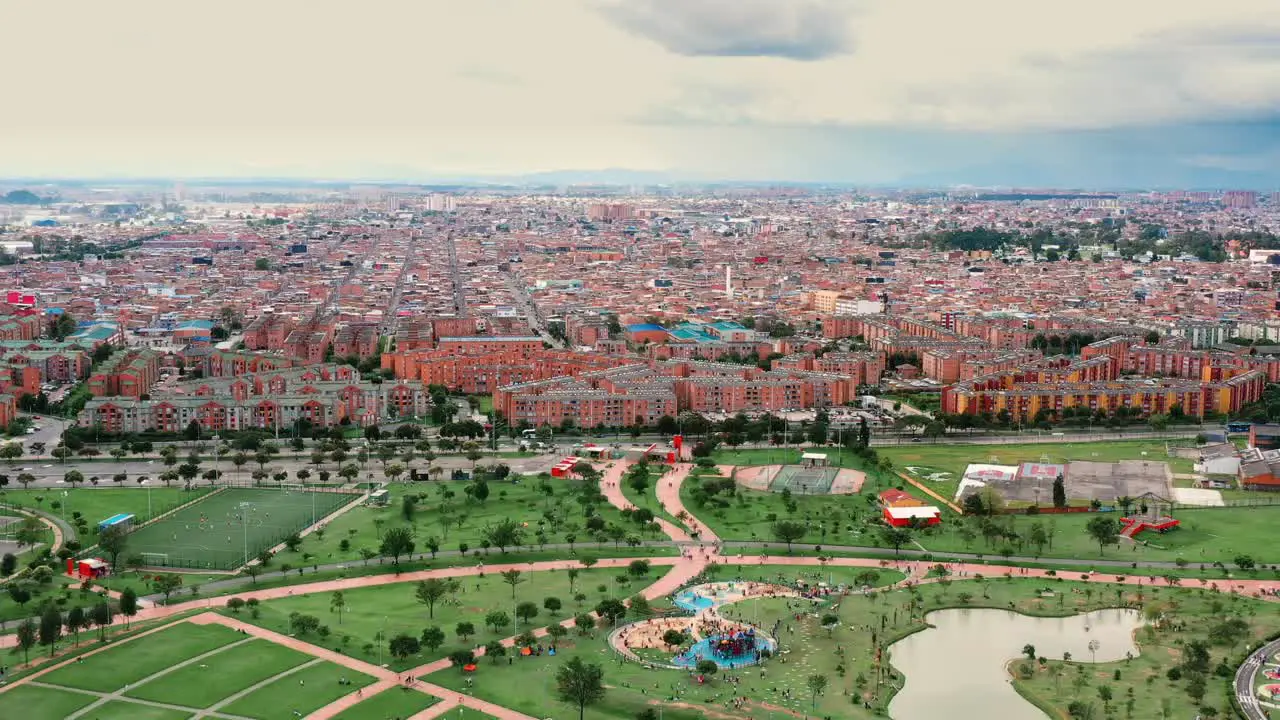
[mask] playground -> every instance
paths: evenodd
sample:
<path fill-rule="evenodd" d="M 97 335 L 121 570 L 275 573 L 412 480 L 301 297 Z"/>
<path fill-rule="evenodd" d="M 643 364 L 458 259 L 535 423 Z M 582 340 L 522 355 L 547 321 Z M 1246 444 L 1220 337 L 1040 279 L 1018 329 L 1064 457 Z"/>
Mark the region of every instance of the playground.
<path fill-rule="evenodd" d="M 815 465 L 767 465 L 765 466 L 737 467 L 734 476 L 738 483 L 747 489 L 779 493 L 786 490 L 795 495 L 831 495 L 854 494 L 860 491 L 865 481 L 865 474 L 856 470 Z M 726 466 L 719 469 L 727 476 L 734 471 L 734 467 Z"/>
<path fill-rule="evenodd" d="M 173 567 L 207 570 L 229 570 L 239 567 L 262 551 L 282 542 L 290 535 L 303 530 L 344 505 L 358 498 L 354 494 L 285 488 L 278 489 L 228 488 L 209 494 L 171 514 L 137 528 L 128 537 L 128 554 L 141 556 L 144 564 L 153 567 Z"/>

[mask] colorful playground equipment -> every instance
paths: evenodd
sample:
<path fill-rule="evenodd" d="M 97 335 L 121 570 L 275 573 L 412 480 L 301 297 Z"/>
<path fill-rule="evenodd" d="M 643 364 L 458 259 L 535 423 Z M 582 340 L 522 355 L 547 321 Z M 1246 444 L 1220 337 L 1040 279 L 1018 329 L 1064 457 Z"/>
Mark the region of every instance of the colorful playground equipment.
<path fill-rule="evenodd" d="M 1131 539 L 1139 533 L 1148 530 L 1152 530 L 1162 533 L 1175 528 L 1180 524 L 1180 520 L 1167 516 L 1160 516 L 1156 517 L 1123 517 L 1120 522 L 1123 527 L 1120 536 Z"/>

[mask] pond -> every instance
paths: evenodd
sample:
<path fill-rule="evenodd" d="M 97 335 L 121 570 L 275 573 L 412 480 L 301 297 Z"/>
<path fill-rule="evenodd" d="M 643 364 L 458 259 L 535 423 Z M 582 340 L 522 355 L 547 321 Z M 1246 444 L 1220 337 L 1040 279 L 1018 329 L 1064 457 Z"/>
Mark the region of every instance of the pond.
<path fill-rule="evenodd" d="M 986 609 L 950 609 L 930 613 L 926 619 L 933 626 L 891 645 L 891 664 L 906 677 L 905 687 L 894 697 L 888 709 L 893 720 L 936 720 L 941 710 L 949 717 L 995 720 L 1043 720 L 1045 714 L 1015 692 L 1005 665 L 1021 655 L 1024 645 L 1033 645 L 1038 656 L 1060 659 L 1069 651 L 1074 662 L 1111 662 L 1139 652 L 1133 641 L 1133 632 L 1142 625 L 1141 614 L 1134 610 L 1111 609 L 1063 618 L 1032 617 L 1009 611 Z M 1090 642 L 1097 640 L 1096 652 L 1090 652 Z"/>

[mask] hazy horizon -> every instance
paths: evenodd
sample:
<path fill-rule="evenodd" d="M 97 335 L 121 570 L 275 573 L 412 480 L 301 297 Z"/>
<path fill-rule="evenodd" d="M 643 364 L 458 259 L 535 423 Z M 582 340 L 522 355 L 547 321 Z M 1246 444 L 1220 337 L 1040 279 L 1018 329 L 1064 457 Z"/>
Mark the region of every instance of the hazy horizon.
<path fill-rule="evenodd" d="M 65 10 L 48 4 L 6 5 L 0 17 L 15 32 L 0 52 L 11 71 L 6 88 L 12 109 L 0 121 L 4 175 L 37 178 L 351 178 L 405 182 L 601 171 L 657 174 L 691 182 L 797 182 L 909 187 L 969 185 L 1093 188 L 1280 187 L 1280 18 L 1268 0 L 1150 6 L 1087 0 L 1051 11 L 1010 0 L 979 0 L 961 5 L 863 0 L 445 0 L 375 0 L 355 8 L 335 0 L 280 0 L 267 4 L 234 0 L 200 9 L 152 0 L 126 0 Z"/>

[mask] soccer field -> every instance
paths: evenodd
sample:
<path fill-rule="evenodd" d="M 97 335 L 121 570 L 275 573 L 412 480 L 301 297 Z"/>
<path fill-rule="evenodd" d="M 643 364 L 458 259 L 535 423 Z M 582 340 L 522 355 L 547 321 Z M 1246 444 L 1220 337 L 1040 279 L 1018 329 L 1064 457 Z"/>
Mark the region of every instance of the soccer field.
<path fill-rule="evenodd" d="M 305 528 L 359 496 L 353 494 L 284 489 L 229 488 L 212 494 L 161 520 L 140 527 L 129 535 L 127 555 L 142 555 L 145 565 L 220 570 L 239 567 L 265 549 L 280 543 L 288 536 Z"/>

